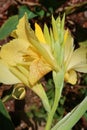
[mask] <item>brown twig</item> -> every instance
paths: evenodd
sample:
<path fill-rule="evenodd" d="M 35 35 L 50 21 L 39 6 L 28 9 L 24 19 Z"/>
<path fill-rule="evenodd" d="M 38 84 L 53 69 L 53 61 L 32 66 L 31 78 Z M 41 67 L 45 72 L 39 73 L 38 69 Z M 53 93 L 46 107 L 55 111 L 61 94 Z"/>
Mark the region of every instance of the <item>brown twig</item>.
<path fill-rule="evenodd" d="M 41 4 L 39 3 L 26 1 L 15 0 L 18 4 L 31 6 L 41 6 Z"/>

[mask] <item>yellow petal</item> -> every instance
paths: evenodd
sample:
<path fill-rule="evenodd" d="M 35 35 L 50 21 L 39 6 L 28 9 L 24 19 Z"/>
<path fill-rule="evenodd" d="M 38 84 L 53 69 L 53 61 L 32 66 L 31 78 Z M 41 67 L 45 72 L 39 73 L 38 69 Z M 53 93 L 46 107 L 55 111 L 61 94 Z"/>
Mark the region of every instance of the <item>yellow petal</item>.
<path fill-rule="evenodd" d="M 15 38 L 19 38 L 23 39 L 28 40 L 26 32 L 26 26 L 25 28 L 26 20 L 26 15 L 24 15 L 19 21 L 18 26 L 17 24 L 17 29 L 12 32 L 11 36 L 13 36 Z"/>
<path fill-rule="evenodd" d="M 4 61 L 5 62 L 11 65 L 16 65 L 16 63 L 21 63 L 23 59 L 22 56 L 24 51 L 26 51 L 28 47 L 28 42 L 24 40 L 20 39 L 15 39 L 6 44 L 2 46 L 0 54 L 1 57 Z"/>
<path fill-rule="evenodd" d="M 11 73 L 9 69 L 4 63 L 1 59 L 0 62 L 0 82 L 6 84 L 12 84 L 21 83 L 21 82 L 16 76 Z"/>
<path fill-rule="evenodd" d="M 68 66 L 68 70 L 72 68 L 75 69 L 73 68 L 78 68 L 79 65 L 82 65 L 87 64 L 87 48 L 81 47 L 79 48 L 74 51 L 72 57 L 71 55 L 71 59 L 70 62 Z"/>
<path fill-rule="evenodd" d="M 78 67 L 74 67 L 75 70 L 79 72 L 87 73 L 87 64 L 84 64 L 80 65 L 76 66 Z"/>
<path fill-rule="evenodd" d="M 44 36 L 46 40 L 47 44 L 51 45 L 51 41 L 52 43 L 50 35 L 49 30 L 46 24 L 44 26 Z"/>
<path fill-rule="evenodd" d="M 36 50 L 33 46 L 29 46 L 29 48 L 28 48 L 26 53 L 27 55 L 27 57 L 28 55 L 30 59 L 35 59 L 41 56 L 39 55 L 38 50 Z"/>
<path fill-rule="evenodd" d="M 16 30 L 13 30 L 10 35 L 11 36 L 14 38 L 18 38 L 18 35 L 16 34 Z"/>
<path fill-rule="evenodd" d="M 40 42 L 42 43 L 46 43 L 43 32 L 42 31 L 40 27 L 36 22 L 35 25 L 35 34 Z"/>
<path fill-rule="evenodd" d="M 71 70 L 67 72 L 66 73 L 64 77 L 65 82 L 67 82 L 73 85 L 76 84 L 77 80 L 77 75 L 75 71 L 73 70 Z"/>
<path fill-rule="evenodd" d="M 65 30 L 64 34 L 65 32 L 64 36 L 64 40 L 63 44 L 65 44 L 69 36 L 69 30 L 67 30 L 69 29 Z"/>
<path fill-rule="evenodd" d="M 64 43 L 65 41 L 64 46 L 65 48 L 64 53 L 64 57 L 65 67 L 66 65 L 66 68 L 69 63 L 74 49 L 73 43 L 73 39 L 69 31 L 67 32 L 65 32 L 69 34 L 68 35 L 67 37 L 65 33 L 65 36 L 63 37 L 65 37 L 64 41 L 65 39 Z"/>
<path fill-rule="evenodd" d="M 35 61 L 31 63 L 29 70 L 29 80 L 31 85 L 35 84 L 36 82 L 46 74 L 51 71 L 51 69 L 49 65 L 45 63 L 40 59 L 39 59 L 35 60 Z"/>

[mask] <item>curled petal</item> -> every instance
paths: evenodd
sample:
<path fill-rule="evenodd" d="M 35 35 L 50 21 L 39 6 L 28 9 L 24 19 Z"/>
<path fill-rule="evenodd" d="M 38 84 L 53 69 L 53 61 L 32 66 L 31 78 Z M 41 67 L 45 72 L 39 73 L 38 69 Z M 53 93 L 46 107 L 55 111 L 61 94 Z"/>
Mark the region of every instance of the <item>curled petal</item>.
<path fill-rule="evenodd" d="M 73 85 L 76 84 L 77 80 L 77 75 L 75 71 L 73 70 L 71 70 L 67 72 L 66 73 L 64 77 L 66 83 L 67 82 Z"/>
<path fill-rule="evenodd" d="M 7 67 L 1 59 L 0 61 L 0 82 L 6 84 L 12 84 L 21 83 L 21 82 L 16 76 L 11 73 L 8 67 L 8 65 Z"/>
<path fill-rule="evenodd" d="M 12 97 L 18 100 L 22 100 L 25 96 L 26 95 L 26 91 L 24 85 L 22 84 L 16 84 L 18 85 L 14 85 L 14 88 L 12 92 Z"/>
<path fill-rule="evenodd" d="M 71 59 L 70 62 L 68 66 L 68 70 L 71 69 L 77 68 L 81 65 L 84 66 L 82 65 L 87 64 L 87 48 L 85 47 L 81 47 L 79 48 L 74 51 L 72 57 L 71 55 Z"/>
<path fill-rule="evenodd" d="M 87 64 L 81 64 L 83 65 L 79 65 L 76 67 L 74 69 L 79 72 L 87 73 Z"/>

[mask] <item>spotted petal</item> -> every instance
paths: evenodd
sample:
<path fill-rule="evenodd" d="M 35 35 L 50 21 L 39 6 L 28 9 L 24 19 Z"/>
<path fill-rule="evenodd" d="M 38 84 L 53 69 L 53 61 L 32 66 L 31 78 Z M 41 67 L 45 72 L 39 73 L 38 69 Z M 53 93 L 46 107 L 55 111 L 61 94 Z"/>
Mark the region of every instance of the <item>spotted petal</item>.
<path fill-rule="evenodd" d="M 50 65 L 40 59 L 36 59 L 38 60 L 33 61 L 30 66 L 29 71 L 29 80 L 31 85 L 35 84 L 36 82 L 46 74 L 51 71 L 51 67 L 49 66 Z"/>

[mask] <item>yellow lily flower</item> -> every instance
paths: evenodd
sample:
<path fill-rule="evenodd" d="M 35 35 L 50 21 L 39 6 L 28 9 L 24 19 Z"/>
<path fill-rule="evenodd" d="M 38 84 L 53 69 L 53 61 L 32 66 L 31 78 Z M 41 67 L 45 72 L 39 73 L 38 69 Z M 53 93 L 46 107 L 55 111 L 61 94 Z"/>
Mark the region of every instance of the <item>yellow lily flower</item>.
<path fill-rule="evenodd" d="M 6 84 L 22 82 L 29 86 L 29 85 L 33 85 L 46 74 L 51 71 L 53 70 L 58 71 L 63 67 L 65 71 L 65 81 L 71 83 L 71 84 L 75 84 L 77 80 L 77 75 L 75 71 L 83 72 L 87 72 L 87 56 L 86 58 L 87 52 L 87 48 L 85 47 L 81 47 L 77 49 L 74 51 L 73 39 L 71 36 L 70 32 L 66 30 L 65 32 L 64 27 L 64 19 L 63 17 L 62 22 L 58 17 L 56 21 L 52 16 L 52 29 L 49 30 L 47 26 L 45 24 L 44 28 L 44 32 L 42 32 L 42 30 L 38 24 L 35 24 L 35 32 L 32 30 L 27 20 L 26 15 L 24 15 L 19 21 L 19 23 L 16 30 L 13 31 L 11 35 L 15 38 L 8 43 L 2 46 L 0 52 L 0 74 L 1 72 L 0 78 L 0 82 L 6 83 Z M 7 71 L 2 71 L 2 68 Z M 11 78 L 6 78 L 9 77 Z"/>
<path fill-rule="evenodd" d="M 46 74 L 51 71 L 52 67 L 56 69 L 55 65 L 56 66 L 54 62 L 55 60 L 47 47 L 49 48 L 46 44 L 44 47 L 43 43 L 39 42 L 38 38 L 36 37 L 34 33 L 32 34 L 33 31 L 28 23 L 26 15 L 24 15 L 19 21 L 19 23 L 17 27 L 17 29 L 12 32 L 11 36 L 15 38 L 8 43 L 1 46 L 0 53 L 0 82 L 4 83 L 5 84 L 19 84 L 19 87 L 14 86 L 14 90 L 13 91 L 12 96 L 17 99 L 21 99 L 24 98 L 25 94 L 25 90 L 24 87 L 20 86 L 20 84 L 24 84 L 32 89 L 40 98 L 45 108 L 48 112 L 50 111 L 50 107 L 49 102 L 44 89 L 40 83 L 38 81 Z M 36 40 L 36 44 L 38 41 L 38 46 L 39 46 L 38 50 L 30 41 L 31 37 L 32 37 L 35 43 Z M 29 29 L 29 33 L 30 33 L 28 36 L 27 28 Z M 44 34 L 40 34 L 41 37 Z M 41 45 L 39 45 L 39 44 L 43 44 Z M 48 57 L 45 57 L 46 55 Z M 44 55 L 45 53 L 45 56 Z"/>
<path fill-rule="evenodd" d="M 38 50 L 31 44 L 28 37 L 29 37 L 31 37 L 31 34 L 30 36 L 27 35 L 27 31 L 26 28 L 28 28 L 29 24 L 27 26 L 26 21 L 26 16 L 25 16 L 19 20 L 19 25 L 18 23 L 17 29 L 12 32 L 11 37 L 12 35 L 15 39 L 12 40 L 8 43 L 2 46 L 0 52 L 0 82 L 2 82 L 6 84 L 17 83 L 22 81 L 29 86 L 29 85 L 33 85 L 42 77 L 50 71 L 51 71 L 51 68 L 52 62 L 50 58 L 51 64 L 51 65 L 49 64 L 43 56 L 45 54 L 41 55 L 40 55 Z M 38 39 L 35 36 L 35 35 L 35 34 L 32 35 L 33 38 L 34 36 L 36 41 Z M 50 53 L 48 58 L 50 57 L 54 58 L 51 55 Z M 3 66 L 3 70 L 6 70 L 6 72 L 1 70 Z M 41 37 L 44 34 L 40 34 Z M 47 49 L 45 45 L 44 50 L 45 48 Z M 2 64 L 3 61 L 4 67 Z M 54 66 L 54 61 L 53 64 Z M 41 44 L 40 42 L 39 44 Z M 2 75 L 3 73 L 3 77 Z M 12 79 L 11 77 L 12 75 Z M 24 77 L 25 75 L 25 79 Z M 31 28 L 30 29 L 31 31 Z M 8 77 L 10 78 L 7 78 Z"/>

